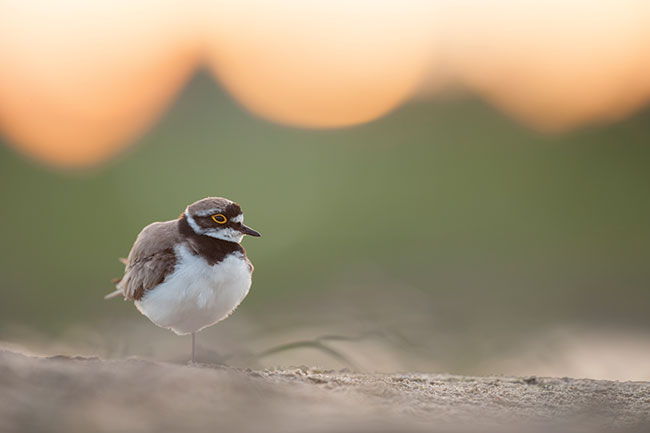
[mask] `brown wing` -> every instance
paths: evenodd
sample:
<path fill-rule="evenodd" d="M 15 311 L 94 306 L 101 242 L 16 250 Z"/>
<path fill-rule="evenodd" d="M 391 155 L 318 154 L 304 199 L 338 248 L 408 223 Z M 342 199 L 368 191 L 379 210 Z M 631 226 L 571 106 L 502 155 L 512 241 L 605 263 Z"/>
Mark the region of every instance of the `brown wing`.
<path fill-rule="evenodd" d="M 167 275 L 173 272 L 177 260 L 174 248 L 179 239 L 176 222 L 175 220 L 161 223 L 154 223 L 144 228 L 138 236 L 128 257 L 124 275 L 116 287 L 122 291 L 125 298 L 137 300 L 141 299 L 145 292 L 155 287 L 164 281 Z"/>

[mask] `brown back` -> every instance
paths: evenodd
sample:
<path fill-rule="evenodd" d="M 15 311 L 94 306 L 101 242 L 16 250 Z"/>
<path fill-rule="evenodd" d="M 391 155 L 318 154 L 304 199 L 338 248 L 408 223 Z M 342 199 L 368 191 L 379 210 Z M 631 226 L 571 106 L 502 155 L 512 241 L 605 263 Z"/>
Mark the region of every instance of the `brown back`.
<path fill-rule="evenodd" d="M 129 254 L 124 275 L 116 287 L 122 291 L 125 298 L 137 300 L 141 299 L 145 292 L 155 287 L 164 281 L 165 277 L 173 271 L 177 261 L 174 247 L 181 239 L 177 226 L 177 220 L 162 222 L 155 222 L 145 227 L 138 236 Z"/>

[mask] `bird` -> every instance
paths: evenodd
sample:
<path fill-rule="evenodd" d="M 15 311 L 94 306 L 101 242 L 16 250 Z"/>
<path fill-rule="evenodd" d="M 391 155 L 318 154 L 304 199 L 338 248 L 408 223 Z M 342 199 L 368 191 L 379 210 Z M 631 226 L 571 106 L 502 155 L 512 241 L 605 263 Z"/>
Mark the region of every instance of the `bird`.
<path fill-rule="evenodd" d="M 244 216 L 240 205 L 224 197 L 208 197 L 190 204 L 176 220 L 150 223 L 138 235 L 126 259 L 122 259 L 125 269 L 123 277 L 116 281 L 116 290 L 106 295 L 105 300 L 123 295 L 125 300 L 133 300 L 137 309 L 157 326 L 168 329 L 179 335 L 192 335 L 191 363 L 196 363 L 196 333 L 225 319 L 233 312 L 247 295 L 251 286 L 254 267 L 240 243 L 246 235 L 261 237 L 260 233 L 244 225 Z"/>

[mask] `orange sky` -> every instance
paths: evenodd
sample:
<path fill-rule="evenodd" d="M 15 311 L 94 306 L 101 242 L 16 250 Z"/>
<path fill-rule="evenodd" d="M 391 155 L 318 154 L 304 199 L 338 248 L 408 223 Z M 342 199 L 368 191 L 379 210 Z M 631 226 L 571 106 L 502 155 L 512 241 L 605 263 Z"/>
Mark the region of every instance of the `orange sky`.
<path fill-rule="evenodd" d="M 541 130 L 553 131 L 620 119 L 646 104 L 650 98 L 650 2 L 646 0 L 420 0 L 353 1 L 173 0 L 53 0 L 49 2 L 26 0 L 0 0 L 0 130 L 18 150 L 55 165 L 80 166 L 95 164 L 118 152 L 153 124 L 200 64 L 206 64 L 221 84 L 248 110 L 269 120 L 291 126 L 326 128 L 352 125 L 376 119 L 415 96 L 433 98 L 448 85 L 482 97 L 507 114 Z"/>

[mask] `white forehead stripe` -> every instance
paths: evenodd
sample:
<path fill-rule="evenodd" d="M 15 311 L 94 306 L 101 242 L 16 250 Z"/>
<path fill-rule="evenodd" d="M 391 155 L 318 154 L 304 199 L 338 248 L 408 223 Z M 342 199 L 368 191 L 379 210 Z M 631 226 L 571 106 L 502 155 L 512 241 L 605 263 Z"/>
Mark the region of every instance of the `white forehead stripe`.
<path fill-rule="evenodd" d="M 223 212 L 221 209 L 211 209 L 202 211 L 196 213 L 196 215 L 200 217 L 209 216 L 213 214 L 217 214 Z"/>
<path fill-rule="evenodd" d="M 239 214 L 231 219 L 232 222 L 238 223 L 242 223 L 244 218 L 243 215 L 244 214 Z"/>

